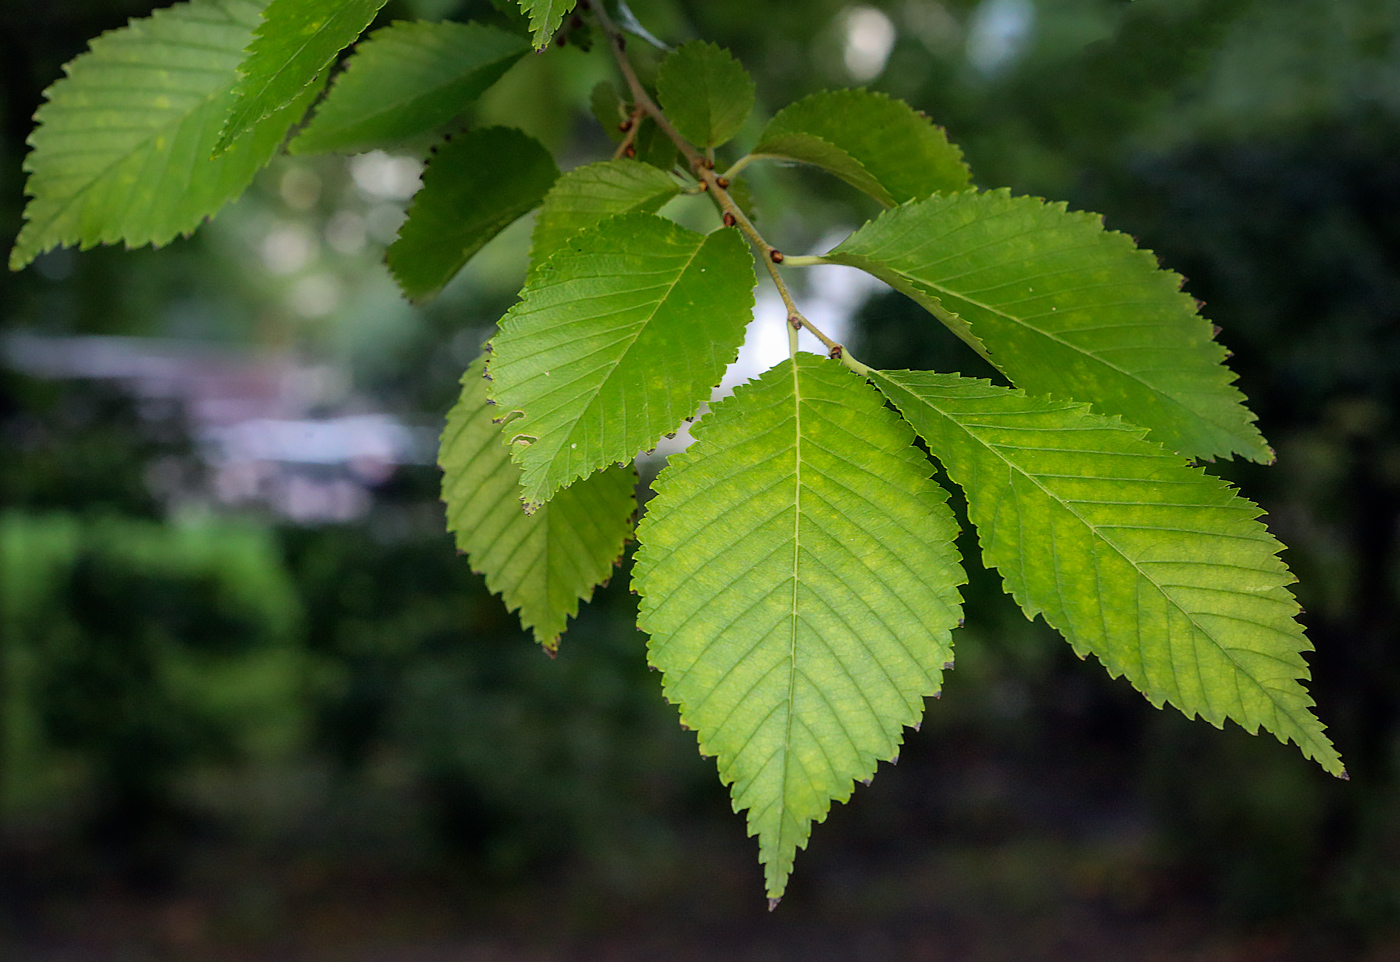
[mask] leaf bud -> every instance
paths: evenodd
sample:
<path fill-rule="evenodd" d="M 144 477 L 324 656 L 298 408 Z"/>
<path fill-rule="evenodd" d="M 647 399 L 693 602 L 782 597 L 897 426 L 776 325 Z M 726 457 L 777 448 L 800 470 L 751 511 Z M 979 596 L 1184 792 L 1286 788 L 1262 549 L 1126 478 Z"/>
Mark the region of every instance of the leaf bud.
<path fill-rule="evenodd" d="M 776 249 L 771 249 L 769 255 L 772 262 L 776 264 L 782 263 L 784 259 L 784 256 L 782 252 Z"/>
<path fill-rule="evenodd" d="M 734 214 L 730 212 L 725 212 L 723 216 L 723 221 L 726 227 L 736 227 L 737 221 Z"/>

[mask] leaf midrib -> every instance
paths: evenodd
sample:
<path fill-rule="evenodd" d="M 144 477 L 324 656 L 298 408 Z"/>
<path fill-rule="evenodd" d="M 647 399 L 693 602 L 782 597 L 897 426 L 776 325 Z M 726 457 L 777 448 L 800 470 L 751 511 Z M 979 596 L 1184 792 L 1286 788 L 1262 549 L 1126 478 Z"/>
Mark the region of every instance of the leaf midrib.
<path fill-rule="evenodd" d="M 565 449 L 564 445 L 570 443 L 578 426 L 595 408 L 599 401 L 599 395 L 615 375 L 618 368 L 630 355 L 642 333 L 654 320 L 656 315 L 671 296 L 680 280 L 690 270 L 699 254 L 707 245 L 712 235 L 705 235 L 684 262 L 680 269 L 665 287 L 665 293 L 658 298 L 644 321 L 636 325 L 630 337 L 624 338 L 626 345 L 613 363 L 594 370 L 606 370 L 607 374 L 602 378 L 585 408 L 578 418 L 574 420 L 573 426 L 550 457 L 548 462 L 539 462 L 535 472 L 546 471 L 557 462 L 559 456 Z M 536 492 L 542 491 L 543 484 L 537 482 L 533 486 Z M 557 491 L 564 484 L 559 484 L 552 490 Z"/>
<path fill-rule="evenodd" d="M 784 734 L 782 768 L 780 791 L 777 797 L 781 802 L 777 833 L 776 858 L 780 863 L 785 850 L 784 831 L 788 821 L 788 783 L 791 760 L 791 741 L 795 714 L 795 693 L 797 669 L 797 649 L 801 545 L 800 538 L 802 511 L 802 423 L 800 373 L 796 353 L 790 359 L 793 381 L 794 439 L 794 511 L 790 651 L 786 701 L 787 715 Z"/>
<path fill-rule="evenodd" d="M 1064 339 L 1053 333 L 1036 327 L 1010 313 L 980 301 L 971 296 L 957 293 L 936 282 L 918 278 L 920 282 L 941 295 L 971 304 L 1018 326 L 1024 330 L 1044 337 L 1088 359 L 1095 361 L 1128 378 L 1197 419 L 1211 425 L 1237 441 L 1243 441 L 1236 432 L 1212 419 L 1147 381 L 1098 354 L 1089 351 Z M 958 316 L 956 312 L 950 311 L 940 303 L 948 313 Z M 972 321 L 963 320 L 971 326 Z"/>
<path fill-rule="evenodd" d="M 344 5 L 330 15 L 325 24 L 313 34 L 277 69 L 263 86 L 263 93 L 284 74 L 310 46 L 312 42 L 322 36 L 333 23 L 341 19 L 349 10 L 348 5 Z M 263 113 L 251 122 L 250 127 L 275 114 L 281 107 L 293 102 L 300 93 L 300 90 L 279 107 L 269 109 L 263 108 Z M 264 35 L 262 29 L 268 22 L 265 18 L 257 31 L 253 42 Z M 241 86 L 243 81 L 250 78 L 252 74 L 243 74 L 241 72 L 237 84 Z M 250 97 L 247 102 L 253 103 L 263 99 Z M 324 63 L 317 67 L 317 74 L 325 65 Z M 230 138 L 230 143 L 238 138 Z M 307 85 L 303 84 L 302 89 Z"/>

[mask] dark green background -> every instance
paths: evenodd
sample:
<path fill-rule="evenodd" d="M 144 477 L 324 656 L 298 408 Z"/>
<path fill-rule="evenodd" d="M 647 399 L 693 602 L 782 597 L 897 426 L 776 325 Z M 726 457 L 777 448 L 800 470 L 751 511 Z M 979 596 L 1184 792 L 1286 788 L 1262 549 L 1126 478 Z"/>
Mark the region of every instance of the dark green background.
<path fill-rule="evenodd" d="M 13 958 L 574 959 L 1391 959 L 1400 957 L 1400 431 L 1400 5 L 1390 0 L 1037 0 L 1031 44 L 991 77 L 970 66 L 964 44 L 978 4 L 879 2 L 900 32 L 877 87 L 924 109 L 965 148 L 979 186 L 1007 186 L 1100 212 L 1183 274 L 1215 323 L 1279 463 L 1214 466 L 1266 509 L 1300 583 L 1319 711 L 1346 759 L 1351 781 L 1333 781 L 1291 748 L 1159 711 L 1014 608 L 975 563 L 956 670 L 899 759 L 817 829 L 780 911 L 765 913 L 754 845 L 646 667 L 624 570 L 578 618 L 555 661 L 544 658 L 457 555 L 442 529 L 433 468 L 405 468 L 380 487 L 363 523 L 304 527 L 253 514 L 177 525 L 150 491 L 152 463 L 198 466 L 178 407 L 159 413 L 102 382 L 36 380 L 0 367 L 0 726 L 0 943 Z M 335 261 L 349 304 L 325 320 L 298 319 L 238 239 L 267 217 L 322 225 L 350 194 L 342 163 L 308 161 L 323 189 L 309 210 L 286 207 L 282 159 L 211 229 L 165 250 L 58 255 L 0 281 L 0 332 L 158 336 L 286 351 L 341 366 L 384 409 L 429 425 L 447 410 L 461 370 L 519 285 L 520 265 L 505 249 L 427 309 L 414 312 L 387 299 L 377 251 Z M 841 62 L 843 4 L 832 0 L 638 0 L 637 15 L 666 41 L 700 36 L 729 46 L 754 73 L 762 112 L 810 91 L 852 83 Z M 23 141 L 42 90 L 93 35 L 152 9 L 141 0 L 61 0 L 9 6 L 0 22 L 0 236 L 15 235 L 21 210 Z M 582 108 L 602 64 L 573 49 L 526 61 L 479 119 L 509 118 L 544 136 L 566 167 L 610 150 Z M 759 225 L 780 248 L 799 250 L 873 212 L 855 192 L 807 171 L 781 170 L 758 180 Z M 866 363 L 980 373 L 968 351 L 906 300 L 886 294 L 863 307 L 852 347 Z M 380 18 L 492 15 L 489 3 L 393 0 Z"/>

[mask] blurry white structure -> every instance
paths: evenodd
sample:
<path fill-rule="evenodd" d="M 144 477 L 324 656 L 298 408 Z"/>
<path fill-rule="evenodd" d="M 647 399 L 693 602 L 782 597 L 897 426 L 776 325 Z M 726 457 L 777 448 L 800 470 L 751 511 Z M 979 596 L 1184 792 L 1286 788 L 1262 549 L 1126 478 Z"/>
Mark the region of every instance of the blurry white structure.
<path fill-rule="evenodd" d="M 13 368 L 37 377 L 118 381 L 138 399 L 179 403 L 208 472 L 207 491 L 175 490 L 162 483 L 158 494 L 172 501 L 198 500 L 230 506 L 261 504 L 298 523 L 349 521 L 364 515 L 371 505 L 370 489 L 387 481 L 398 465 L 433 463 L 437 445 L 437 429 L 410 426 L 382 413 L 312 416 L 315 410 L 365 406 L 365 400 L 351 397 L 345 373 L 332 366 L 302 364 L 284 355 L 263 355 L 178 341 L 115 337 L 44 337 L 13 333 L 0 342 L 0 356 Z M 157 464 L 151 476 L 158 480 L 169 473 Z"/>
<path fill-rule="evenodd" d="M 966 52 L 969 63 L 982 75 L 989 78 L 997 76 L 1013 65 L 1027 49 L 1033 35 L 1036 13 L 1032 0 L 983 0 L 972 13 L 966 44 Z"/>
<path fill-rule="evenodd" d="M 882 73 L 895 44 L 897 34 L 895 26 L 883 12 L 873 7 L 859 6 L 847 11 L 844 16 L 845 40 L 843 58 L 847 71 L 856 82 L 863 83 L 874 79 Z"/>

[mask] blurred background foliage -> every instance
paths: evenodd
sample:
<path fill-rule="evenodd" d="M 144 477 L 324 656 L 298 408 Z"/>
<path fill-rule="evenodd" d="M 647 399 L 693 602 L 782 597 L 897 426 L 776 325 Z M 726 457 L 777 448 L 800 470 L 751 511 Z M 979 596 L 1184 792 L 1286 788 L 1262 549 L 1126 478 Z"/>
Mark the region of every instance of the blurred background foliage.
<path fill-rule="evenodd" d="M 1314 694 L 1352 775 L 1336 783 L 1279 744 L 1160 712 L 1013 609 L 990 574 L 974 569 L 956 669 L 899 760 L 818 829 L 779 914 L 762 914 L 758 865 L 724 792 L 646 670 L 625 568 L 579 615 L 554 663 L 543 657 L 453 549 L 443 527 L 430 444 L 462 373 L 523 279 L 528 222 L 499 237 L 435 303 L 407 307 L 379 262 L 415 186 L 424 144 L 361 158 L 280 159 L 199 235 L 163 250 L 56 252 L 0 282 L 0 935 L 9 956 L 35 958 L 421 958 L 403 946 L 491 946 L 492 958 L 1394 959 L 1400 956 L 1400 325 L 1400 3 L 1372 0 L 635 0 L 637 18 L 669 43 L 697 35 L 730 46 L 757 78 L 761 114 L 822 87 L 866 84 L 911 101 L 962 143 L 978 180 L 1100 211 L 1181 273 L 1216 324 L 1279 463 L 1214 465 L 1263 506 L 1288 551 L 1313 643 Z M 95 34 L 150 12 L 151 0 L 63 0 L 8 6 L 0 32 L 0 236 L 20 225 L 23 144 L 42 91 Z M 607 59 L 570 47 L 523 60 L 463 122 L 517 124 L 545 140 L 566 168 L 610 151 L 587 106 Z M 783 250 L 812 250 L 874 212 L 857 193 L 807 170 L 752 170 L 761 229 Z M 854 310 L 852 349 L 870 364 L 982 373 L 977 359 L 900 295 L 874 292 Z M 306 460 L 257 452 L 238 461 L 227 404 L 254 398 L 253 414 L 286 422 L 389 425 L 392 452 Z M 391 0 L 380 18 L 497 18 L 487 0 Z M 645 73 L 658 55 L 635 42 Z"/>

